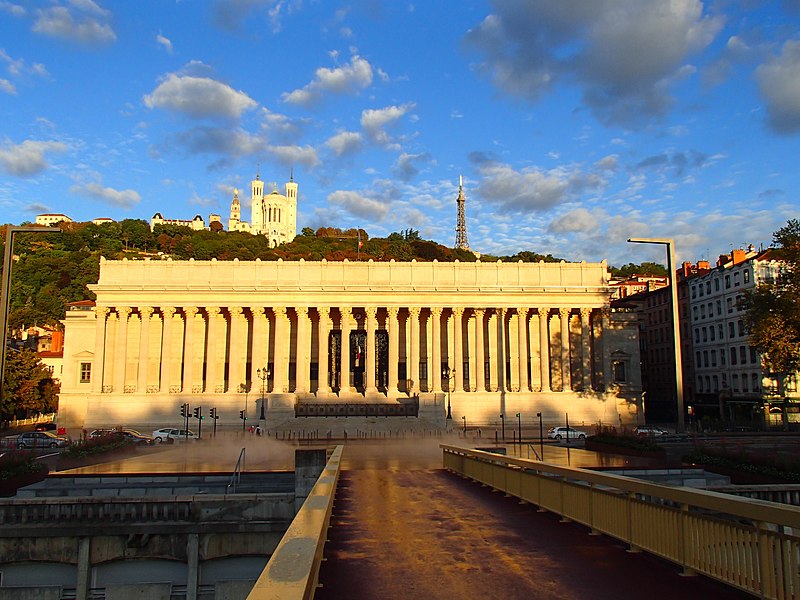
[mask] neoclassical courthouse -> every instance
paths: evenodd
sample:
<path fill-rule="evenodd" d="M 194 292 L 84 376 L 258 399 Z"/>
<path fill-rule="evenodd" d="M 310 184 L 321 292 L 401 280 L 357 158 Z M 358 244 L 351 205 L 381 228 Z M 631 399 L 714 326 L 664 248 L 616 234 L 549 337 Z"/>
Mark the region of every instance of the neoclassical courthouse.
<path fill-rule="evenodd" d="M 607 263 L 369 262 L 112 260 L 102 259 L 95 303 L 76 303 L 66 312 L 64 359 L 58 422 L 70 431 L 123 424 L 142 428 L 181 425 L 180 405 L 217 410 L 219 428 L 241 429 L 240 411 L 244 410 L 253 424 L 264 414 L 267 428 L 293 427 L 325 430 L 325 423 L 351 423 L 354 430 L 382 420 L 387 424 L 415 419 L 420 428 L 498 424 L 502 413 L 512 428 L 518 412 L 529 426 L 541 411 L 546 423 L 565 422 L 586 426 L 600 422 L 614 426 L 636 423 L 641 415 L 638 327 L 635 314 L 611 308 Z"/>

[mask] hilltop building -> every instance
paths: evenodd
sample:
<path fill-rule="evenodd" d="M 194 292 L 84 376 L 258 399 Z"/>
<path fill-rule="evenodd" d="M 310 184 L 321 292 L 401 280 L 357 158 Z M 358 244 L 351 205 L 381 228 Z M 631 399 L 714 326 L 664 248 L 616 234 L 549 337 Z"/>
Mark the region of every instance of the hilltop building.
<path fill-rule="evenodd" d="M 297 211 L 297 198 L 298 186 L 290 175 L 290 181 L 284 185 L 285 194 L 280 194 L 277 190 L 277 186 L 273 184 L 273 190 L 265 196 L 264 191 L 264 183 L 257 172 L 256 178 L 251 182 L 251 222 L 242 221 L 241 206 L 238 189 L 234 189 L 234 196 L 231 203 L 228 225 L 228 231 L 242 231 L 257 235 L 265 235 L 268 239 L 272 248 L 292 241 L 296 235 Z"/>
<path fill-rule="evenodd" d="M 50 226 L 62 222 L 72 222 L 72 219 L 68 216 L 64 214 L 58 213 L 48 213 L 46 214 L 40 214 L 35 217 L 34 224 L 39 225 L 46 226 Z"/>

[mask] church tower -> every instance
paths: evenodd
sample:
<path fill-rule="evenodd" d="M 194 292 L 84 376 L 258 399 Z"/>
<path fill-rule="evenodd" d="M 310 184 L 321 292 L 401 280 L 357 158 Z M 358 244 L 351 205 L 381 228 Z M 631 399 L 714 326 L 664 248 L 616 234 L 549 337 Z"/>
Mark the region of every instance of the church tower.
<path fill-rule="evenodd" d="M 256 234 L 267 233 L 264 211 L 264 183 L 260 178 L 260 173 L 258 169 L 256 177 L 251 183 L 251 201 L 252 211 L 251 215 L 252 221 L 252 233 Z"/>
<path fill-rule="evenodd" d="M 236 231 L 241 221 L 241 208 L 238 196 L 238 189 L 234 189 L 234 194 L 230 209 L 230 215 L 228 225 L 228 231 Z"/>
<path fill-rule="evenodd" d="M 293 169 L 290 173 L 290 181 L 285 184 L 285 188 L 287 217 L 285 225 L 286 229 L 286 239 L 291 242 L 296 235 L 297 211 L 297 200 L 298 184 L 293 181 Z"/>

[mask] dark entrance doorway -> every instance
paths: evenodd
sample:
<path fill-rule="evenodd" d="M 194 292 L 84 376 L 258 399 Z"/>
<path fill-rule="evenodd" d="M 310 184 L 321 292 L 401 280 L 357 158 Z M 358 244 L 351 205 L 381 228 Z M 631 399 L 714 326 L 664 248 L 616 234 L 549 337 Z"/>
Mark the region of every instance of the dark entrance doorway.
<path fill-rule="evenodd" d="M 389 340 L 387 331 L 378 329 L 375 333 L 375 344 L 373 348 L 367 348 L 367 332 L 363 330 L 350 331 L 349 368 L 352 375 L 353 387 L 360 392 L 364 392 L 366 385 L 366 360 L 368 351 L 376 351 L 376 385 L 380 391 L 385 391 L 388 387 L 388 370 L 389 363 L 388 356 Z M 336 392 L 340 391 L 340 374 L 342 370 L 341 357 L 341 330 L 330 331 L 329 340 L 329 372 L 331 388 Z"/>

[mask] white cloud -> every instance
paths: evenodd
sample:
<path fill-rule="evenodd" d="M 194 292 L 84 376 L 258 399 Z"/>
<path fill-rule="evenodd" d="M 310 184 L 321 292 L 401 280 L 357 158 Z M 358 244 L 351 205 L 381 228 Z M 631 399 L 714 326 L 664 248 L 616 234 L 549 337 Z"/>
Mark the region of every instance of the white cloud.
<path fill-rule="evenodd" d="M 778 133 L 789 134 L 800 132 L 800 40 L 790 40 L 783 45 L 780 55 L 759 66 L 756 71 L 756 76 L 761 93 L 767 105 L 769 127 Z"/>
<path fill-rule="evenodd" d="M 593 0 L 589 2 L 568 2 L 549 0 L 509 0 L 496 4 L 496 13 L 488 16 L 466 36 L 467 42 L 484 54 L 485 60 L 476 67 L 488 76 L 498 88 L 510 94 L 534 101 L 562 82 L 575 82 L 582 86 L 584 100 L 601 120 L 608 123 L 622 123 L 663 114 L 673 102 L 669 92 L 670 84 L 685 73 L 689 57 L 707 47 L 722 27 L 723 18 L 704 15 L 702 0 Z"/>
<path fill-rule="evenodd" d="M 616 171 L 619 165 L 619 159 L 618 155 L 607 155 L 596 162 L 594 166 L 599 169 L 605 171 Z"/>
<path fill-rule="evenodd" d="M 358 152 L 363 147 L 363 140 L 361 134 L 357 132 L 343 131 L 334 135 L 325 141 L 325 145 L 331 149 L 337 156 L 349 155 Z"/>
<path fill-rule="evenodd" d="M 354 94 L 370 85 L 373 77 L 372 67 L 368 61 L 356 55 L 352 57 L 350 63 L 337 68 L 318 68 L 312 81 L 302 88 L 283 94 L 282 98 L 284 102 L 306 106 L 312 105 L 320 100 L 325 93 L 344 94 Z"/>
<path fill-rule="evenodd" d="M 524 168 L 518 171 L 507 165 L 491 161 L 478 162 L 478 169 L 483 177 L 477 188 L 479 195 L 493 204 L 498 212 L 515 212 L 544 211 L 581 195 L 584 191 L 598 188 L 605 182 L 596 175 L 583 173 L 576 169 L 558 168 L 547 171 L 543 171 L 535 167 Z"/>
<path fill-rule="evenodd" d="M 32 176 L 45 170 L 48 166 L 45 155 L 49 152 L 63 152 L 67 150 L 67 146 L 63 142 L 26 140 L 20 144 L 16 145 L 11 144 L 7 139 L 0 149 L 0 169 L 11 175 L 20 176 Z"/>
<path fill-rule="evenodd" d="M 8 80 L 4 79 L 0 79 L 0 91 L 10 94 L 16 94 L 16 88 L 13 83 Z"/>
<path fill-rule="evenodd" d="M 238 119 L 244 111 L 254 108 L 258 104 L 243 92 L 235 90 L 229 86 L 209 78 L 169 74 L 157 87 L 152 94 L 146 95 L 143 100 L 148 108 L 159 108 L 188 115 L 193 118 L 223 118 Z"/>
<path fill-rule="evenodd" d="M 70 187 L 69 191 L 76 195 L 85 196 L 102 201 L 109 204 L 123 208 L 131 208 L 139 203 L 141 199 L 139 193 L 131 189 L 119 190 L 109 187 L 104 187 L 99 183 L 90 183 L 86 184 L 77 184 Z"/>
<path fill-rule="evenodd" d="M 71 3 L 73 8 L 80 12 L 90 14 L 75 15 L 65 6 L 57 6 L 36 10 L 36 19 L 32 28 L 34 32 L 53 37 L 89 44 L 97 44 L 110 43 L 116 41 L 116 35 L 112 27 L 104 21 L 108 18 L 109 13 L 90 0 L 84 0 Z"/>
<path fill-rule="evenodd" d="M 28 65 L 24 59 L 13 59 L 4 49 L 0 48 L 0 61 L 5 62 L 9 73 L 12 77 L 20 77 L 26 75 L 32 75 L 46 78 L 49 74 L 43 64 L 39 63 L 35 63 Z"/>
<path fill-rule="evenodd" d="M 426 153 L 412 154 L 406 153 L 402 153 L 395 162 L 392 167 L 392 173 L 402 181 L 408 181 L 414 178 L 420 172 L 414 162 L 431 162 L 430 154 Z"/>
<path fill-rule="evenodd" d="M 231 129 L 223 127 L 195 127 L 179 133 L 174 138 L 174 142 L 183 147 L 192 154 L 220 154 L 234 157 L 251 155 L 255 155 L 265 150 L 266 144 L 263 137 L 253 135 L 240 129 Z"/>
<path fill-rule="evenodd" d="M 400 106 L 391 106 L 380 109 L 367 109 L 362 112 L 361 121 L 361 125 L 367 135 L 372 139 L 380 143 L 388 143 L 389 137 L 384 128 L 392 124 L 397 121 L 414 108 L 415 103 L 407 103 Z"/>
<path fill-rule="evenodd" d="M 362 219 L 380 221 L 384 219 L 388 213 L 389 209 L 388 205 L 366 197 L 354 191 L 339 190 L 329 194 L 328 199 L 329 203 L 338 205 L 351 214 Z"/>
<path fill-rule="evenodd" d="M 164 48 L 169 54 L 173 54 L 173 46 L 171 40 L 159 33 L 156 37 L 156 42 Z"/>
<path fill-rule="evenodd" d="M 316 166 L 319 162 L 316 150 L 312 147 L 306 146 L 286 145 L 288 146 L 268 146 L 267 151 L 271 153 L 279 162 L 287 166 L 299 165 L 303 165 L 309 168 Z"/>
<path fill-rule="evenodd" d="M 550 230 L 557 233 L 576 232 L 589 232 L 595 230 L 598 226 L 598 222 L 594 215 L 585 208 L 578 208 L 560 216 L 551 222 Z"/>
<path fill-rule="evenodd" d="M 0 1 L 0 10 L 3 10 L 15 17 L 24 17 L 27 13 L 26 9 L 22 6 L 14 3 L 3 0 L 4 1 Z"/>

